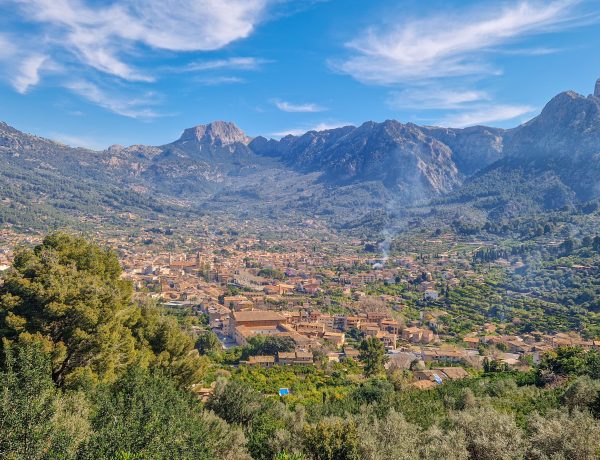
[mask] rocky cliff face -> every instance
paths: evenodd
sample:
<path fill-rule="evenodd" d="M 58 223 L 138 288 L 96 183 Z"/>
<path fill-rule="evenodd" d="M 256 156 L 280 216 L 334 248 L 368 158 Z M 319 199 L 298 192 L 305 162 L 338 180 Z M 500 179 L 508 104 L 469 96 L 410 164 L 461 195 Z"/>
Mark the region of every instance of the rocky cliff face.
<path fill-rule="evenodd" d="M 504 156 L 504 138 L 507 132 L 503 129 L 480 126 L 475 126 L 462 129 L 431 127 L 426 127 L 420 128 L 426 133 L 448 146 L 452 150 L 453 156 L 453 160 L 463 176 L 469 176 L 490 165 Z"/>
<path fill-rule="evenodd" d="M 545 106 L 540 115 L 526 123 L 504 133 L 503 157 L 483 171 L 470 178 L 462 189 L 455 192 L 471 199 L 475 197 L 486 197 L 484 205 L 498 213 L 510 212 L 518 215 L 521 209 L 516 205 L 520 200 L 527 209 L 551 210 L 600 197 L 600 98 L 593 96 L 585 97 L 570 90 L 556 96 Z"/>
<path fill-rule="evenodd" d="M 594 96 L 586 97 L 571 91 L 560 93 L 545 106 L 540 115 L 528 122 L 512 130 L 506 138 L 504 151 L 507 156 L 529 157 L 534 156 L 571 158 L 598 152 L 600 147 L 600 99 Z"/>
<path fill-rule="evenodd" d="M 216 121 L 206 125 L 199 125 L 191 128 L 185 129 L 177 143 L 182 144 L 191 142 L 196 143 L 201 146 L 215 146 L 222 147 L 234 145 L 237 143 L 246 144 L 250 142 L 251 138 L 247 137 L 243 131 L 237 127 L 234 123 L 221 121 Z"/>
<path fill-rule="evenodd" d="M 278 141 L 257 138 L 249 146 L 258 153 L 278 157 L 288 165 L 299 170 L 323 172 L 325 181 L 341 184 L 368 181 L 380 181 L 387 187 L 406 196 L 419 197 L 447 192 L 460 183 L 459 173 L 453 161 L 451 148 L 427 134 L 416 125 L 409 124 L 405 125 L 393 120 L 389 120 L 382 123 L 367 122 L 358 127 L 349 126 L 320 132 L 309 132 L 301 136 L 288 136 Z"/>

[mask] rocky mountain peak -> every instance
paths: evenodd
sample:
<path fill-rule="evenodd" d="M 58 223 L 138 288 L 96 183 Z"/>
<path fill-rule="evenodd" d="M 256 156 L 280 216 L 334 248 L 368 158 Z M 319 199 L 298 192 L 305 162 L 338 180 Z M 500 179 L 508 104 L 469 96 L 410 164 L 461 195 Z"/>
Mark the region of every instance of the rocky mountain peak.
<path fill-rule="evenodd" d="M 239 143 L 248 144 L 251 139 L 240 129 L 233 122 L 216 121 L 205 125 L 199 125 L 185 130 L 178 142 L 188 142 L 192 141 L 210 145 L 224 146 Z"/>
<path fill-rule="evenodd" d="M 600 98 L 600 77 L 596 82 L 594 94 L 594 96 Z"/>

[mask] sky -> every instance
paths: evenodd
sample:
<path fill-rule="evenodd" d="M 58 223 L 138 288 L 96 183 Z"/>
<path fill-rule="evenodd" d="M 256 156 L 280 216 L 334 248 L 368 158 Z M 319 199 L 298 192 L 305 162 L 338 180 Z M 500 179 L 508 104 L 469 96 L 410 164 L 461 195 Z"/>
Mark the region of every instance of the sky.
<path fill-rule="evenodd" d="M 277 137 L 352 124 L 390 119 L 420 124 L 459 127 L 480 124 L 512 128 L 536 115 L 548 100 L 561 91 L 574 90 L 588 96 L 600 74 L 600 0 L 507 1 L 429 0 L 0 0 L 0 119 L 21 130 L 76 146 L 101 149 L 113 144 L 164 144 L 177 139 L 185 128 L 218 120 L 233 121 L 250 136 Z"/>

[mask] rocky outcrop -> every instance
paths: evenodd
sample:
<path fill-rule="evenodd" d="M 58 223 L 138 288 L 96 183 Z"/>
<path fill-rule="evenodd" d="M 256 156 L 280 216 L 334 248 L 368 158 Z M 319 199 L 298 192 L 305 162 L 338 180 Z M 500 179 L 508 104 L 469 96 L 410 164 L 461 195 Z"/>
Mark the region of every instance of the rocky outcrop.
<path fill-rule="evenodd" d="M 453 160 L 463 176 L 467 177 L 503 158 L 504 154 L 504 138 L 506 134 L 506 130 L 482 126 L 474 126 L 462 129 L 434 127 L 426 127 L 420 128 L 426 133 L 448 146 L 452 150 L 453 156 Z"/>
<path fill-rule="evenodd" d="M 178 143 L 193 142 L 197 142 L 201 144 L 206 144 L 214 146 L 226 146 L 237 143 L 247 144 L 252 140 L 247 135 L 232 122 L 217 121 L 204 125 L 199 125 L 185 130 L 179 140 Z"/>

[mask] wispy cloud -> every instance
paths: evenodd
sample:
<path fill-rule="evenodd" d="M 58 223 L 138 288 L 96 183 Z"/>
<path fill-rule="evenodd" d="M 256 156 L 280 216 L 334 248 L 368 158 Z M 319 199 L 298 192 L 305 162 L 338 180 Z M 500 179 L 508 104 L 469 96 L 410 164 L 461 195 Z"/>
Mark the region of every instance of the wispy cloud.
<path fill-rule="evenodd" d="M 246 81 L 242 78 L 233 76 L 209 76 L 205 77 L 199 77 L 194 79 L 194 81 L 200 84 L 208 86 L 214 86 L 223 85 L 244 83 Z"/>
<path fill-rule="evenodd" d="M 272 137 L 279 138 L 284 137 L 288 135 L 298 136 L 310 131 L 322 131 L 334 129 L 346 126 L 352 125 L 352 123 L 342 122 L 322 122 L 314 125 L 307 125 L 271 133 Z"/>
<path fill-rule="evenodd" d="M 153 110 L 142 109 L 136 101 L 110 98 L 105 100 L 98 84 L 85 82 L 99 82 L 106 88 L 115 77 L 122 82 L 151 83 L 161 77 L 161 67 L 150 67 L 143 61 L 161 56 L 171 57 L 176 52 L 213 51 L 252 34 L 256 26 L 264 20 L 271 5 L 280 0 L 123 0 L 116 2 L 97 2 L 93 0 L 0 0 L 3 5 L 12 6 L 12 22 L 28 24 L 19 33 L 17 50 L 4 35 L 0 35 L 0 58 L 5 60 L 10 56 L 10 64 L 18 69 L 17 75 L 4 75 L 20 93 L 24 93 L 40 82 L 46 63 L 51 62 L 64 69 L 64 73 L 55 72 L 56 76 L 67 82 L 64 86 L 92 102 L 122 115 L 148 118 L 157 115 Z M 264 61 L 255 57 L 235 57 L 226 59 L 196 62 L 179 69 L 195 71 L 224 69 L 235 70 L 257 69 Z M 234 82 L 233 77 L 220 77 L 220 83 Z M 218 84 L 215 76 L 204 84 Z M 71 78 L 77 78 L 77 83 L 73 84 Z"/>
<path fill-rule="evenodd" d="M 135 55 L 140 50 L 135 46 L 142 45 L 160 50 L 179 51 L 206 51 L 219 49 L 236 40 L 249 36 L 258 22 L 262 21 L 269 0 L 123 0 L 117 3 L 99 5 L 87 0 L 14 0 L 27 19 L 46 25 L 44 32 L 48 35 L 53 46 L 63 48 L 71 53 L 84 64 L 106 73 L 131 81 L 149 81 L 154 78 L 126 62 L 127 58 Z"/>
<path fill-rule="evenodd" d="M 486 60 L 486 55 L 496 47 L 511 43 L 523 37 L 571 26 L 581 19 L 574 10 L 579 0 L 560 0 L 545 2 L 531 0 L 515 2 L 507 5 L 472 9 L 459 12 L 406 21 L 388 29 L 371 28 L 346 44 L 352 54 L 347 59 L 333 64 L 338 70 L 366 83 L 387 85 L 418 80 L 498 73 L 498 69 Z"/>
<path fill-rule="evenodd" d="M 279 100 L 274 100 L 273 102 L 278 109 L 285 112 L 302 113 L 309 113 L 322 112 L 328 110 L 326 108 L 314 103 L 308 103 L 296 104 L 285 101 Z"/>
<path fill-rule="evenodd" d="M 219 70 L 223 69 L 232 70 L 256 70 L 269 61 L 254 57 L 233 57 L 231 58 L 223 59 L 192 62 L 179 70 L 186 71 L 196 71 Z"/>
<path fill-rule="evenodd" d="M 138 119 L 150 119 L 165 116 L 151 107 L 157 103 L 155 95 L 151 93 L 147 93 L 137 98 L 131 98 L 122 96 L 108 91 L 91 82 L 80 80 L 66 83 L 65 87 L 92 103 L 118 114 L 126 117 Z"/>
<path fill-rule="evenodd" d="M 25 59 L 21 64 L 15 76 L 13 77 L 12 82 L 13 86 L 17 92 L 24 94 L 33 86 L 37 85 L 40 79 L 40 71 L 45 62 L 47 62 L 48 57 L 44 55 L 32 55 Z"/>
<path fill-rule="evenodd" d="M 0 35 L 0 59 L 4 59 L 7 58 L 12 55 L 15 51 L 15 47 L 12 42 L 8 37 L 1 34 Z"/>
<path fill-rule="evenodd" d="M 416 88 L 411 88 L 400 91 L 391 91 L 386 102 L 389 107 L 393 109 L 399 109 L 414 108 L 423 110 L 430 109 L 462 109 L 474 103 L 478 103 L 482 101 L 488 101 L 492 98 L 487 92 L 475 90 L 461 89 L 446 90 L 435 85 L 429 85 Z"/>
<path fill-rule="evenodd" d="M 497 105 L 495 106 L 488 106 L 451 115 L 441 120 L 439 124 L 444 126 L 448 126 L 460 128 L 470 126 L 500 122 L 514 120 L 531 114 L 535 111 L 535 107 L 524 105 Z"/>
<path fill-rule="evenodd" d="M 499 53 L 507 55 L 535 56 L 544 56 L 548 55 L 555 54 L 566 51 L 564 48 L 540 47 L 534 48 L 524 48 L 506 49 L 498 50 Z"/>

